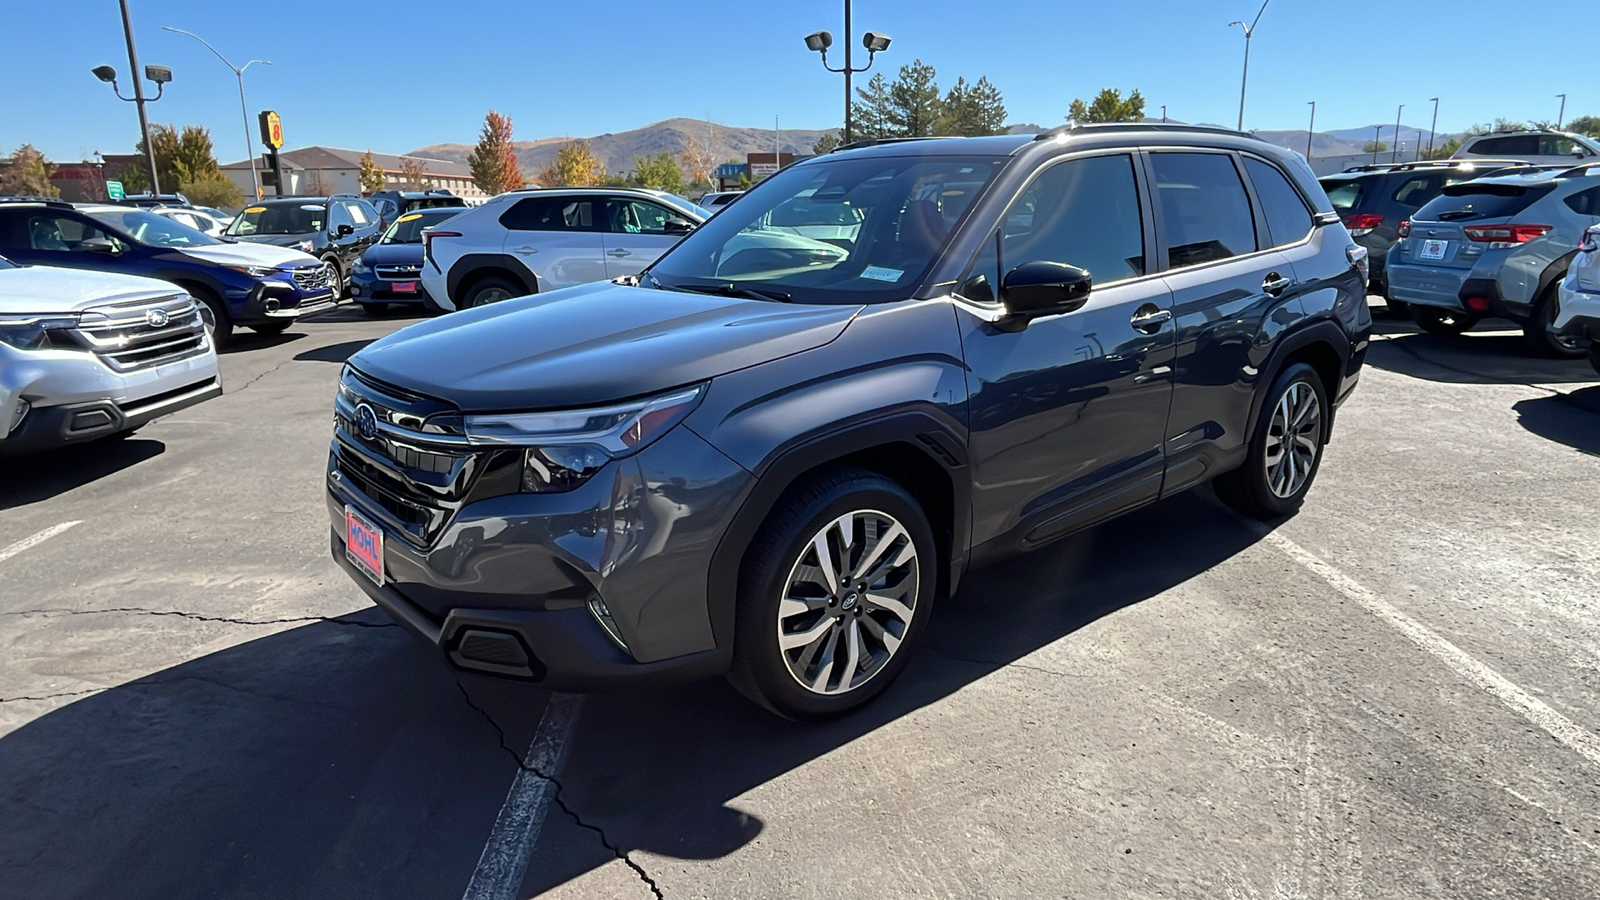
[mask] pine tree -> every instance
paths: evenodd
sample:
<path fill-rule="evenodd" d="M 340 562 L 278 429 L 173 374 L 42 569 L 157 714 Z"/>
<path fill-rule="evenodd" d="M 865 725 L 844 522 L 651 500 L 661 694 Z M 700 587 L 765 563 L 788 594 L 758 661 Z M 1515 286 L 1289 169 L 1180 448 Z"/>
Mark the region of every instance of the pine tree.
<path fill-rule="evenodd" d="M 1119 89 L 1105 88 L 1087 105 L 1080 99 L 1073 100 L 1067 117 L 1075 124 L 1138 122 L 1144 118 L 1145 102 L 1139 90 L 1135 89 L 1125 100 Z"/>
<path fill-rule="evenodd" d="M 897 78 L 889 87 L 888 124 L 892 137 L 921 137 L 933 134 L 941 112 L 941 101 L 934 68 L 918 59 L 901 68 Z"/>
<path fill-rule="evenodd" d="M 377 166 L 370 148 L 360 159 L 359 182 L 362 190 L 368 194 L 384 189 L 386 182 L 386 177 L 382 169 Z"/>
<path fill-rule="evenodd" d="M 999 91 L 984 76 L 975 84 L 968 86 L 963 78 L 959 78 L 942 100 L 936 131 L 940 135 L 979 136 L 1004 133 L 1006 111 Z"/>
<path fill-rule="evenodd" d="M 856 88 L 858 100 L 852 104 L 853 127 L 850 140 L 869 140 L 896 136 L 889 121 L 891 106 L 889 95 L 889 84 L 881 72 L 874 75 L 865 88 Z"/>
<path fill-rule="evenodd" d="M 491 109 L 487 114 L 481 135 L 476 147 L 469 155 L 468 160 L 474 182 L 479 189 L 492 196 L 521 187 L 524 183 L 514 150 L 511 119 Z"/>
<path fill-rule="evenodd" d="M 827 154 L 840 145 L 840 138 L 838 133 L 829 131 L 823 134 L 814 142 L 812 149 L 812 153 L 819 155 Z"/>

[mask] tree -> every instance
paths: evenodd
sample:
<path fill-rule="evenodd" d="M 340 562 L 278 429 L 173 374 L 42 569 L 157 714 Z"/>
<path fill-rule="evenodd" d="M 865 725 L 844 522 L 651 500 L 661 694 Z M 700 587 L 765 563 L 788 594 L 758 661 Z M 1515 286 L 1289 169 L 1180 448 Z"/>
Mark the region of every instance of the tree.
<path fill-rule="evenodd" d="M 812 153 L 819 155 L 823 155 L 829 153 L 840 145 L 840 138 L 837 132 L 826 132 L 815 141 L 812 147 Z"/>
<path fill-rule="evenodd" d="M 606 170 L 602 161 L 594 154 L 586 141 L 577 140 L 568 142 L 559 148 L 555 158 L 546 164 L 539 172 L 536 179 L 542 186 L 590 186 L 602 184 L 606 178 Z"/>
<path fill-rule="evenodd" d="M 209 180 L 220 171 L 208 129 L 193 125 L 184 126 L 181 131 L 175 125 L 151 125 L 150 144 L 154 152 L 157 174 L 165 191 L 182 190 L 181 185 L 187 182 L 198 183 Z M 134 191 L 149 190 L 148 178 L 140 167 L 136 166 L 124 172 L 121 179 L 126 187 Z M 145 157 L 145 140 L 136 142 L 136 153 L 141 157 Z"/>
<path fill-rule="evenodd" d="M 937 128 L 939 134 L 966 136 L 977 136 L 999 134 L 1005 131 L 1006 110 L 1000 92 L 983 76 L 978 82 L 970 86 L 960 77 L 941 102 L 941 112 Z"/>
<path fill-rule="evenodd" d="M 30 144 L 24 143 L 13 155 L 10 166 L 0 173 L 0 195 L 13 195 L 59 197 L 59 190 L 52 185 L 49 177 L 55 169 L 40 152 Z"/>
<path fill-rule="evenodd" d="M 364 192 L 370 193 L 382 190 L 386 183 L 385 173 L 376 164 L 370 148 L 360 159 L 359 180 L 361 188 Z"/>
<path fill-rule="evenodd" d="M 1566 126 L 1566 131 L 1581 134 L 1591 137 L 1600 138 L 1600 116 L 1582 116 L 1572 119 Z"/>
<path fill-rule="evenodd" d="M 178 182 L 178 189 L 195 205 L 222 208 L 236 208 L 244 205 L 244 193 L 235 182 L 219 170 L 214 170 L 196 177 Z"/>
<path fill-rule="evenodd" d="M 487 114 L 478 143 L 467 158 L 477 188 L 492 196 L 522 187 L 524 183 L 518 164 L 513 144 L 512 120 L 491 109 Z"/>
<path fill-rule="evenodd" d="M 633 182 L 637 186 L 677 193 L 684 188 L 683 174 L 672 154 L 664 151 L 653 157 L 633 156 L 634 171 Z"/>
<path fill-rule="evenodd" d="M 1363 144 L 1362 153 L 1381 153 L 1389 151 L 1389 147 L 1386 143 L 1379 141 L 1370 141 Z"/>
<path fill-rule="evenodd" d="M 1124 100 L 1120 89 L 1106 88 L 1101 90 L 1089 105 L 1080 99 L 1074 99 L 1069 108 L 1068 119 L 1075 124 L 1138 122 L 1144 119 L 1145 101 L 1137 88 Z"/>
<path fill-rule="evenodd" d="M 715 167 L 715 155 L 709 143 L 691 134 L 686 139 L 686 146 L 678 155 L 678 160 L 681 165 L 682 178 L 688 186 L 710 185 L 712 181 Z"/>
<path fill-rule="evenodd" d="M 889 104 L 887 118 L 892 137 L 919 137 L 933 135 L 941 113 L 941 98 L 936 81 L 936 70 L 916 58 L 912 63 L 902 66 L 896 79 L 888 88 Z"/>
<path fill-rule="evenodd" d="M 402 187 L 407 190 L 429 190 L 432 186 L 425 173 L 423 165 L 417 160 L 407 157 L 401 157 Z"/>
<path fill-rule="evenodd" d="M 1428 160 L 1448 159 L 1463 145 L 1464 141 L 1462 137 L 1452 137 L 1443 144 L 1436 146 L 1432 151 L 1423 151 L 1422 158 Z"/>
<path fill-rule="evenodd" d="M 874 75 L 865 88 L 857 88 L 858 99 L 852 104 L 853 129 L 851 140 L 869 140 L 896 136 L 889 121 L 891 102 L 889 96 L 889 84 L 880 71 Z"/>

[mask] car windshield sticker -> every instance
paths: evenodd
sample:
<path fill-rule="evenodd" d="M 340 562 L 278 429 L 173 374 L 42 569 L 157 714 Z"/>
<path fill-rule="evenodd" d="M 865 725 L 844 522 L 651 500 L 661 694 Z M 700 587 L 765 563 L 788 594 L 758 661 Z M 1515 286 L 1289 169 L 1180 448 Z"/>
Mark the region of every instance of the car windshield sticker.
<path fill-rule="evenodd" d="M 300 209 L 308 211 L 321 212 L 325 207 L 321 205 L 307 205 L 301 205 Z"/>
<path fill-rule="evenodd" d="M 265 207 L 251 207 L 243 210 L 243 214 L 253 214 L 260 213 L 265 211 Z"/>
<path fill-rule="evenodd" d="M 422 214 L 410 214 L 400 218 L 398 222 L 406 222 L 416 220 L 422 218 Z"/>
<path fill-rule="evenodd" d="M 903 270 L 876 266 L 868 266 L 861 274 L 862 278 L 880 281 L 891 282 L 897 281 L 903 276 Z"/>

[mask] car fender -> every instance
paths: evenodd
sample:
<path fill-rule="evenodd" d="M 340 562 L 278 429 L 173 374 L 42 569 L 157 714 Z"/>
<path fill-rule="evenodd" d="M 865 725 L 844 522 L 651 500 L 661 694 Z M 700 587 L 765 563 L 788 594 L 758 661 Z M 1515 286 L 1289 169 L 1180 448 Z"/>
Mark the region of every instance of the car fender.
<path fill-rule="evenodd" d="M 479 270 L 487 268 L 496 268 L 506 270 L 519 278 L 529 293 L 536 293 L 538 288 L 538 280 L 536 275 L 522 260 L 511 254 L 497 253 L 468 253 L 455 260 L 451 265 L 446 277 L 447 295 L 454 304 L 460 285 L 470 276 Z"/>
<path fill-rule="evenodd" d="M 1261 413 L 1268 391 L 1290 356 L 1302 349 L 1320 343 L 1330 346 L 1339 360 L 1339 378 L 1333 392 L 1352 374 L 1352 341 L 1347 331 L 1330 318 L 1317 318 L 1292 326 L 1278 337 L 1272 350 L 1258 369 L 1257 389 L 1251 399 L 1250 415 L 1247 421 L 1246 444 L 1253 438 L 1261 417 Z M 1333 411 L 1329 410 L 1328 427 L 1331 431 Z M 1330 404 L 1336 401 L 1337 397 L 1329 396 Z"/>
<path fill-rule="evenodd" d="M 1578 253 L 1578 249 L 1574 248 L 1547 265 L 1540 276 L 1536 290 L 1530 302 L 1537 302 L 1553 284 L 1563 279 L 1570 268 Z"/>

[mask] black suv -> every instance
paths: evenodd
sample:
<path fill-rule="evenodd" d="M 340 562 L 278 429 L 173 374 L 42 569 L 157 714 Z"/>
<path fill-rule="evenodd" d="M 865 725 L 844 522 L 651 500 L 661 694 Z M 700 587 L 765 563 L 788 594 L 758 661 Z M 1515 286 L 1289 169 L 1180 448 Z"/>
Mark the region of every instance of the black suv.
<path fill-rule="evenodd" d="M 1429 201 L 1440 195 L 1444 187 L 1524 164 L 1515 160 L 1446 160 L 1360 166 L 1321 179 L 1320 184 L 1356 242 L 1370 251 L 1370 291 L 1380 296 L 1387 294 L 1386 259 L 1389 250 L 1398 239 L 1398 226 Z M 1389 307 L 1397 314 L 1405 314 L 1404 303 L 1390 300 Z"/>
<path fill-rule="evenodd" d="M 1292 153 L 1242 134 L 1198 127 L 1088 126 L 1037 135 L 888 142 L 833 153 L 784 168 L 686 237 L 641 275 L 505 301 L 407 327 L 359 351 L 341 374 L 327 480 L 333 554 L 381 608 L 464 668 L 521 677 L 561 690 L 588 690 L 619 682 L 725 673 L 754 701 L 793 719 L 835 715 L 869 700 L 901 672 L 940 598 L 951 595 L 966 570 L 1049 544 L 1104 520 L 1212 480 L 1226 503 L 1263 519 L 1295 513 L 1314 481 L 1337 407 L 1356 385 L 1372 326 L 1364 296 L 1366 251 L 1353 242 L 1305 163 Z"/>
<path fill-rule="evenodd" d="M 294 248 L 317 257 L 333 268 L 339 285 L 348 286 L 351 269 L 366 249 L 377 241 L 385 227 L 376 209 L 361 197 L 351 194 L 337 194 L 327 197 L 277 197 L 252 204 L 235 217 L 225 234 L 235 240 L 270 244 Z"/>
<path fill-rule="evenodd" d="M 390 190 L 372 192 L 366 199 L 374 206 L 385 223 L 392 223 L 400 216 L 419 209 L 444 208 L 461 208 L 467 206 L 465 200 L 445 190 L 411 191 Z"/>

